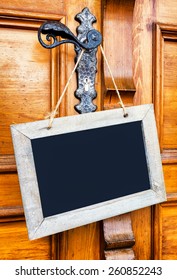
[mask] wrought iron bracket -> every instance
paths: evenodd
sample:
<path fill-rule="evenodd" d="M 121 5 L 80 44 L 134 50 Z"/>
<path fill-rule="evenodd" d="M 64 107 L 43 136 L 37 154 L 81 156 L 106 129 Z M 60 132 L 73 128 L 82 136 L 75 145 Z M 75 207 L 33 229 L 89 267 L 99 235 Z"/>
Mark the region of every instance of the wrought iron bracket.
<path fill-rule="evenodd" d="M 92 25 L 96 20 L 95 16 L 91 14 L 88 8 L 84 8 L 81 13 L 77 14 L 75 18 L 81 25 L 77 28 L 77 37 L 71 32 L 69 28 L 60 22 L 52 21 L 46 22 L 42 24 L 38 31 L 38 39 L 40 43 L 44 48 L 51 49 L 66 43 L 70 43 L 75 45 L 76 57 L 76 62 L 81 51 L 81 49 L 86 49 L 77 68 L 77 89 L 75 92 L 75 96 L 80 100 L 79 104 L 75 105 L 75 110 L 80 113 L 94 112 L 97 108 L 92 101 L 96 98 L 97 94 L 95 88 L 95 78 L 97 70 L 97 62 L 96 55 L 98 46 L 101 44 L 102 38 L 101 33 L 94 29 Z M 45 43 L 42 37 L 42 34 L 46 35 L 46 39 L 49 44 Z M 61 40 L 62 37 L 65 40 Z"/>

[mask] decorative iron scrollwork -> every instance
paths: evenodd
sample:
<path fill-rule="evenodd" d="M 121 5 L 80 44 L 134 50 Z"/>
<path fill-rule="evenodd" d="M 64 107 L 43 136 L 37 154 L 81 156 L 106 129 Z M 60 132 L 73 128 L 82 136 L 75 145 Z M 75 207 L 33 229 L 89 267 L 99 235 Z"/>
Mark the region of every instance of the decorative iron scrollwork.
<path fill-rule="evenodd" d="M 42 25 L 41 26 L 38 31 L 38 39 L 42 46 L 48 49 L 51 49 L 65 43 L 71 43 L 77 46 L 79 49 L 82 48 L 89 50 L 96 48 L 101 43 L 102 37 L 100 33 L 96 30 L 90 30 L 90 32 L 88 32 L 84 42 L 79 41 L 77 37 L 71 32 L 69 28 L 60 22 L 50 21 L 52 22 L 46 22 Z M 41 34 L 47 35 L 46 36 L 46 40 L 50 42 L 52 38 L 53 40 L 54 41 L 50 44 L 46 44 L 43 40 Z M 68 40 L 64 40 L 58 41 L 58 36 Z"/>
<path fill-rule="evenodd" d="M 80 113 L 85 113 L 92 112 L 96 111 L 97 107 L 92 101 L 96 98 L 97 94 L 95 88 L 95 80 L 97 69 L 97 60 L 96 55 L 97 51 L 97 47 L 94 48 L 90 50 L 85 51 L 77 68 L 77 78 L 78 86 L 75 95 L 80 101 L 80 103 L 76 105 L 75 106 L 76 111 Z M 90 32 L 92 32 L 96 31 L 92 26 L 95 21 L 96 23 L 96 17 L 92 14 L 90 12 L 88 8 L 85 8 L 81 13 L 77 14 L 75 18 L 80 24 L 77 29 L 77 33 L 78 35 L 77 37 L 80 42 L 84 42 L 86 40 L 87 36 Z M 75 50 L 78 58 L 80 54 L 81 51 L 76 45 Z"/>
<path fill-rule="evenodd" d="M 75 19 L 81 24 L 77 29 L 77 37 L 71 32 L 69 28 L 60 22 L 52 21 L 46 22 L 42 24 L 38 31 L 38 38 L 40 43 L 44 48 L 51 49 L 66 43 L 70 43 L 75 45 L 76 57 L 76 62 L 81 52 L 81 49 L 85 49 L 85 50 L 77 68 L 77 75 L 78 87 L 75 93 L 76 98 L 80 100 L 79 104 L 75 105 L 75 110 L 80 113 L 84 113 L 93 112 L 96 110 L 97 106 L 93 104 L 92 100 L 96 98 L 97 94 L 95 90 L 95 77 L 97 70 L 96 66 L 97 64 L 96 54 L 97 52 L 97 47 L 101 44 L 102 38 L 101 34 L 93 28 L 92 23 L 96 22 L 96 18 L 90 12 L 88 8 L 84 8 L 82 12 L 76 15 Z M 46 35 L 46 39 L 49 44 L 44 41 L 41 34 Z"/>

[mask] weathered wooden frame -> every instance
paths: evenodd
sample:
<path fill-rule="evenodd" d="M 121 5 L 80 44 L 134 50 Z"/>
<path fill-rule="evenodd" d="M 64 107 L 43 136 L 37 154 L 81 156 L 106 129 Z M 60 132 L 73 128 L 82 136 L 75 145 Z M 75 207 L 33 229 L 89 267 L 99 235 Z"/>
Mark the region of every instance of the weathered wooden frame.
<path fill-rule="evenodd" d="M 51 130 L 47 130 L 48 121 L 44 120 L 35 122 L 15 125 L 11 125 L 11 130 L 15 153 L 17 167 L 23 203 L 26 220 L 28 229 L 29 239 L 34 239 L 53 234 L 76 227 L 118 215 L 165 201 L 166 195 L 158 139 L 154 114 L 153 104 L 136 106 L 127 108 L 128 117 L 124 119 L 122 109 L 116 109 L 105 111 L 55 119 Z M 37 179 L 31 144 L 31 139 L 39 138 L 66 133 L 107 126 L 127 123 L 137 121 L 142 121 L 142 129 L 144 137 L 144 142 L 150 180 L 151 189 L 103 202 L 64 213 L 45 218 L 43 216 Z"/>

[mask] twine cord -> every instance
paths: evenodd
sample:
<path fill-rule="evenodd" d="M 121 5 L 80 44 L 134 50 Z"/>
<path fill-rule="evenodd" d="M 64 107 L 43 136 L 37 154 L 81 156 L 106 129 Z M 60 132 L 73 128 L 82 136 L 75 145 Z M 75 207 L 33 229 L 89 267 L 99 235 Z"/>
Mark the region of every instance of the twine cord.
<path fill-rule="evenodd" d="M 124 117 L 128 117 L 128 113 L 126 111 L 124 104 L 120 95 L 120 93 L 115 82 L 115 79 L 114 78 L 111 70 L 107 59 L 104 51 L 102 46 L 100 44 L 100 48 L 105 61 L 110 74 L 115 88 L 117 94 L 120 102 L 119 103 L 123 110 L 123 115 Z"/>
<path fill-rule="evenodd" d="M 55 109 L 46 117 L 50 119 L 49 122 L 48 129 L 50 129 L 51 128 L 55 117 L 57 113 L 58 109 L 65 94 L 67 90 L 72 77 L 82 57 L 85 50 L 83 48 L 79 56 L 74 68 L 71 73 L 69 78 L 61 95 L 55 107 Z M 123 110 L 123 116 L 126 117 L 128 116 L 128 113 L 127 113 L 119 91 L 116 84 L 111 70 L 109 64 L 102 46 L 100 45 L 101 50 L 102 54 L 107 66 L 113 82 L 114 86 L 120 102 L 119 103 Z"/>
<path fill-rule="evenodd" d="M 50 117 L 48 128 L 49 129 L 51 128 L 56 114 L 57 114 L 57 111 L 65 94 L 67 89 L 68 89 L 69 84 L 74 73 L 80 61 L 85 50 L 83 48 L 79 56 L 74 68 L 71 73 L 69 78 L 61 95 L 56 105 L 54 110 L 49 114 L 49 119 Z"/>

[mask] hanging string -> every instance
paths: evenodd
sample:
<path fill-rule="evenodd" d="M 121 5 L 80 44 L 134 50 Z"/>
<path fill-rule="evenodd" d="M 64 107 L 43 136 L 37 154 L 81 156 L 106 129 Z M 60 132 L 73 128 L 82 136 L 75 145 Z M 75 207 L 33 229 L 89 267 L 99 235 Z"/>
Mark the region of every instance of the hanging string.
<path fill-rule="evenodd" d="M 49 118 L 50 118 L 48 128 L 49 129 L 51 128 L 56 114 L 57 114 L 57 111 L 65 94 L 67 89 L 68 89 L 69 84 L 72 77 L 80 61 L 85 50 L 83 48 L 82 50 L 75 65 L 74 69 L 73 69 L 69 78 L 61 95 L 56 105 L 54 110 L 49 114 L 50 115 L 46 117 Z"/>
<path fill-rule="evenodd" d="M 69 78 L 61 95 L 55 107 L 55 109 L 46 117 L 50 119 L 49 122 L 48 129 L 50 129 L 51 128 L 55 117 L 57 113 L 58 109 L 65 94 L 67 90 L 72 77 L 76 69 L 77 68 L 80 61 L 85 50 L 83 48 L 82 50 L 75 65 L 74 69 L 73 69 Z M 102 46 L 100 44 L 101 51 L 107 66 L 113 82 L 114 86 L 120 102 L 119 103 L 123 110 L 123 116 L 126 117 L 128 116 L 128 113 L 127 113 L 119 91 L 116 84 L 111 70 L 109 64 Z"/>
<path fill-rule="evenodd" d="M 114 86 L 120 102 L 119 103 L 123 110 L 123 116 L 126 117 L 128 116 L 128 112 L 127 114 L 124 104 L 120 95 L 120 93 L 115 82 L 115 79 L 114 78 L 111 70 L 107 59 L 104 51 L 102 46 L 100 44 L 100 48 L 105 61 L 107 66 L 113 82 Z"/>

